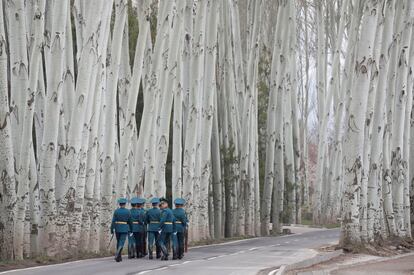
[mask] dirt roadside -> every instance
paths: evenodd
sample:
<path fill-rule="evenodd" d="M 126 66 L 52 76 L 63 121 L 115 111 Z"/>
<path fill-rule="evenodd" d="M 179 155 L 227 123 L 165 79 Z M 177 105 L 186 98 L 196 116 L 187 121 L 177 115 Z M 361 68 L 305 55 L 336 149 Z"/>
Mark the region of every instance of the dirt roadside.
<path fill-rule="evenodd" d="M 289 271 L 287 274 L 292 275 L 323 275 L 327 274 L 344 275 L 387 274 L 385 275 L 402 274 L 414 274 L 414 252 L 413 252 L 390 257 L 382 257 L 360 254 L 345 254 L 326 262 L 321 263 L 305 269 Z"/>

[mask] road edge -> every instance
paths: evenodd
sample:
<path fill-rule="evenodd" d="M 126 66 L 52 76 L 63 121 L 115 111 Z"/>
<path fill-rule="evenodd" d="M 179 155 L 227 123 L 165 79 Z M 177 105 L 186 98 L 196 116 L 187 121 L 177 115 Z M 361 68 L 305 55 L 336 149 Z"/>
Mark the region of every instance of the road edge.
<path fill-rule="evenodd" d="M 359 261 L 334 267 L 329 269 L 324 270 L 329 272 L 350 268 L 361 266 L 363 266 L 367 264 L 372 264 L 390 261 L 414 255 L 414 252 L 407 252 L 409 253 L 405 253 L 396 255 L 389 257 L 383 257 L 376 259 L 368 259 L 366 260 L 362 259 Z"/>
<path fill-rule="evenodd" d="M 257 274 L 276 275 L 280 275 L 287 274 L 287 272 L 298 269 L 301 269 L 308 268 L 315 265 L 331 260 L 344 254 L 345 253 L 341 250 L 336 250 L 338 251 L 323 253 L 324 254 L 319 253 L 319 254 L 311 258 L 301 261 L 287 265 L 283 265 L 278 267 L 271 268 L 264 270 L 261 271 Z"/>

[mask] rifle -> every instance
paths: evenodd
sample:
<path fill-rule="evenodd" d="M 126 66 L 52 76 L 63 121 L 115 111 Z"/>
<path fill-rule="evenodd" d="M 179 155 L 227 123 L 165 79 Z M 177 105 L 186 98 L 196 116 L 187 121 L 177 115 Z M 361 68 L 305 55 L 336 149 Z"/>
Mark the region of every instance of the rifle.
<path fill-rule="evenodd" d="M 109 248 L 114 236 L 114 232 L 113 234 L 112 232 L 111 237 L 106 249 L 108 249 Z"/>
<path fill-rule="evenodd" d="M 185 245 L 184 250 L 185 248 L 185 253 L 189 252 L 188 251 L 188 227 L 186 227 L 185 230 Z"/>

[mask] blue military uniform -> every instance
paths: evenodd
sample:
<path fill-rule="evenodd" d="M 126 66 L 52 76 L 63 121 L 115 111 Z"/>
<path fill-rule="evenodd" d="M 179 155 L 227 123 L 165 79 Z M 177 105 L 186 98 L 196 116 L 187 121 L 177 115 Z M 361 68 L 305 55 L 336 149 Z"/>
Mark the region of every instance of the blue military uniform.
<path fill-rule="evenodd" d="M 154 198 L 150 201 L 154 208 L 147 210 L 146 215 L 146 219 L 148 239 L 148 249 L 149 259 L 153 258 L 152 252 L 154 244 L 155 242 L 156 248 L 156 255 L 157 259 L 161 257 L 161 251 L 159 243 L 159 238 L 160 218 L 161 212 L 159 208 L 158 209 L 158 205 L 160 201 L 158 198 Z"/>
<path fill-rule="evenodd" d="M 129 233 L 131 234 L 128 234 L 128 257 L 129 259 L 134 258 L 137 256 L 136 249 L 136 244 L 135 239 L 133 233 Z"/>
<path fill-rule="evenodd" d="M 145 199 L 139 198 L 132 198 L 131 201 L 131 205 L 136 205 L 140 208 L 131 208 L 131 222 L 132 228 L 131 230 L 133 234 L 134 239 L 137 258 L 142 258 L 145 253 L 145 243 L 144 239 L 145 237 L 146 215 L 145 211 L 142 207 L 145 202 Z"/>
<path fill-rule="evenodd" d="M 171 209 L 170 208 L 166 208 L 161 211 L 160 231 L 161 233 L 160 238 L 160 242 L 161 250 L 163 254 L 162 260 L 168 260 L 170 243 L 173 242 L 174 227 L 175 218 Z M 173 257 L 175 260 L 177 254 L 173 245 Z M 163 199 L 162 203 L 168 201 L 164 200 Z"/>
<path fill-rule="evenodd" d="M 117 262 L 122 261 L 122 250 L 129 232 L 131 228 L 130 229 L 131 224 L 130 219 L 130 211 L 124 207 L 128 200 L 122 198 L 118 200 L 120 207 L 114 211 L 113 217 L 111 225 L 111 233 L 116 235 L 117 243 L 117 248 L 116 255 L 115 259 Z"/>
<path fill-rule="evenodd" d="M 174 245 L 176 246 L 175 251 L 177 251 L 177 255 L 179 259 L 182 259 L 184 255 L 185 245 L 185 234 L 187 229 L 188 223 L 188 219 L 185 211 L 182 207 L 178 208 L 176 207 L 173 211 L 173 212 L 175 219 L 175 224 L 176 234 L 174 237 Z M 185 200 L 181 198 L 177 198 L 173 203 L 177 206 L 182 206 L 185 204 Z"/>

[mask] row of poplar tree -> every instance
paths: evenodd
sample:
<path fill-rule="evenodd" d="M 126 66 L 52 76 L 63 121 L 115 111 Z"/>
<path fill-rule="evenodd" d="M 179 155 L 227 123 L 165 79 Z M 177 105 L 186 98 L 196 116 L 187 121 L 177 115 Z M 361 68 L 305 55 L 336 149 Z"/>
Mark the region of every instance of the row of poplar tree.
<path fill-rule="evenodd" d="M 344 246 L 373 242 L 391 237 L 411 237 L 410 208 L 410 187 L 414 162 L 410 137 L 414 124 L 411 120 L 414 58 L 413 5 L 410 0 L 304 0 L 300 1 L 244 0 L 139 0 L 0 0 L 0 259 L 106 251 L 110 238 L 109 227 L 117 198 L 139 196 L 149 199 L 153 197 L 185 198 L 190 221 L 190 239 L 195 240 L 248 235 L 255 236 L 280 233 L 282 222 L 301 223 L 302 213 L 313 212 L 314 223 L 342 222 Z M 312 160 L 311 144 L 318 149 Z"/>

